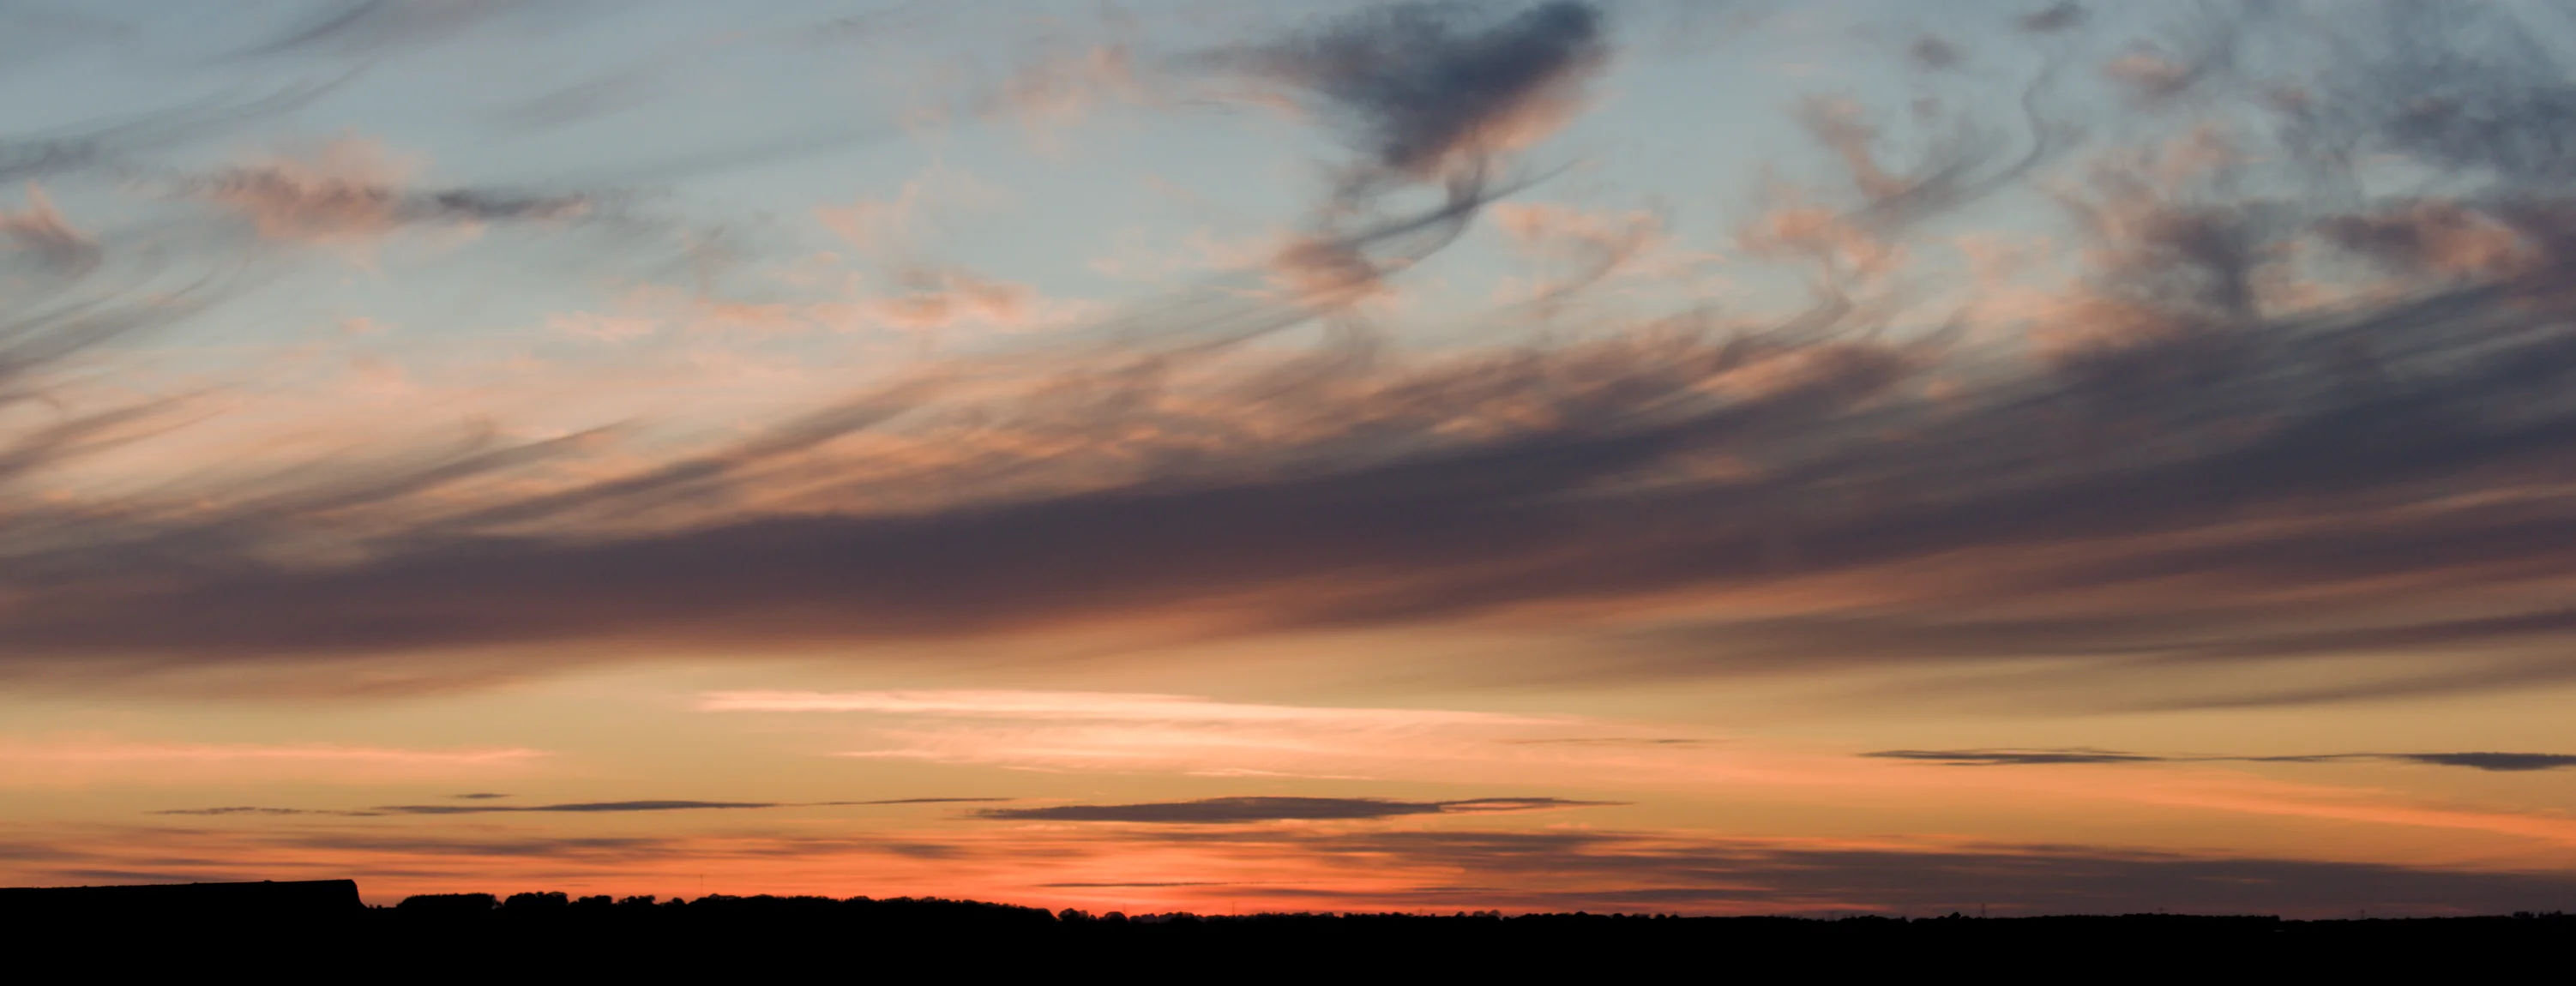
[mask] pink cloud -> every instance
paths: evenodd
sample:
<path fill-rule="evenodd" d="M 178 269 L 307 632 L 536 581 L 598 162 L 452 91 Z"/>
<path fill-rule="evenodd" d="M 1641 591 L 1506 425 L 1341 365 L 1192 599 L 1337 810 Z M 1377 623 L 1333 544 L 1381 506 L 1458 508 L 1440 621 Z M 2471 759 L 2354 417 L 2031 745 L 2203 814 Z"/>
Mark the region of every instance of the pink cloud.
<path fill-rule="evenodd" d="M 100 247 L 93 237 L 69 225 L 39 185 L 30 181 L 26 187 L 27 208 L 18 212 L 0 211 L 0 232 L 15 249 L 31 255 L 41 264 L 60 274 L 76 277 L 97 267 L 101 261 Z"/>
<path fill-rule="evenodd" d="M 570 219 L 587 213 L 591 203 L 581 196 L 528 196 L 464 188 L 420 190 L 409 186 L 422 164 L 418 159 L 396 154 L 376 139 L 347 135 L 297 154 L 279 155 L 219 171 L 183 184 L 184 193 L 237 212 L 266 240 L 309 243 L 366 243 L 414 223 L 441 223 L 471 229 L 489 221 Z"/>

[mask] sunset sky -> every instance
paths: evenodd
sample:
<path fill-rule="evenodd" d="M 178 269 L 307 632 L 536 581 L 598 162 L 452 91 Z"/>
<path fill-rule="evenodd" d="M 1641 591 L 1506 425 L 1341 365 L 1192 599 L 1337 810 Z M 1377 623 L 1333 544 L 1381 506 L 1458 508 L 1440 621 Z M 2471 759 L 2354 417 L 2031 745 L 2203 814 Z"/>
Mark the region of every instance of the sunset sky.
<path fill-rule="evenodd" d="M 941 895 L 1100 911 L 2213 912 L 2326 916 L 2576 909 L 2576 7 L 2533 2 L 2112 4 L 1585 0 L 1527 3 L 427 0 L 14 1 L 0 20 L 0 885 L 353 878 L 375 904 L 418 893 Z"/>

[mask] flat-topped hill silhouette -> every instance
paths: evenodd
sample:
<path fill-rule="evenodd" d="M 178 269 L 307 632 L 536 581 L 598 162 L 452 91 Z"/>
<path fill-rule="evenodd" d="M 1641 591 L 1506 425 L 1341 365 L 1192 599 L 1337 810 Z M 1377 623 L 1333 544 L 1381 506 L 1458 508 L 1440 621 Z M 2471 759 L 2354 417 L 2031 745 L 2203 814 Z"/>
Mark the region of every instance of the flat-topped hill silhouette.
<path fill-rule="evenodd" d="M 204 917 L 217 914 L 235 918 L 304 918 L 361 913 L 366 909 L 354 879 L 331 880 L 0 888 L 0 916 L 16 919 L 59 917 Z"/>

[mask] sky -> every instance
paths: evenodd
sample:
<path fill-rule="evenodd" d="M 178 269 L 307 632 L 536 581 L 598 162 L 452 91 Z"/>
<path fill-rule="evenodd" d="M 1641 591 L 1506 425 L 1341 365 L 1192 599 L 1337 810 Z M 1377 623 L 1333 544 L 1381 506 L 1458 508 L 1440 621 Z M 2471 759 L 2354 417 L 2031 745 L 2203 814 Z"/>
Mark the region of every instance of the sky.
<path fill-rule="evenodd" d="M 2115 4 L 1569 0 L 1522 3 L 681 3 L 580 0 L 7 1 L 0 31 L 0 885 L 353 878 L 375 904 L 433 891 L 964 897 L 1099 912 L 1588 910 L 1696 914 L 2199 913 L 2426 915 L 2576 909 L 2576 7 L 2544 2 Z"/>

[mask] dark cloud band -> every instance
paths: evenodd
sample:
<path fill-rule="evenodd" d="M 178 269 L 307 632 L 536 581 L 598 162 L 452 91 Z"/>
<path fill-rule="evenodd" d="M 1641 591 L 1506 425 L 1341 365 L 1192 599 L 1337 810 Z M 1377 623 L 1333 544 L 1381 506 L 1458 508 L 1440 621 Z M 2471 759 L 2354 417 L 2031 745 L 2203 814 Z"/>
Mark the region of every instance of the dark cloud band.
<path fill-rule="evenodd" d="M 154 814 L 179 815 L 323 815 L 365 817 L 412 815 L 440 816 L 490 814 L 614 814 L 680 811 L 770 809 L 777 808 L 880 806 L 1001 802 L 1015 799 L 991 797 L 937 797 L 846 801 L 782 802 L 740 802 L 689 800 L 641 800 L 520 805 L 491 804 L 487 801 L 504 795 L 468 794 L 455 797 L 478 800 L 472 804 L 389 805 L 359 810 L 333 810 L 243 806 L 164 810 Z"/>
<path fill-rule="evenodd" d="M 1941 750 L 1888 750 L 1861 754 L 1868 757 L 1905 760 L 1960 766 L 2019 766 L 2076 764 L 2241 762 L 2248 763 L 2318 763 L 2359 761 L 2378 761 L 2467 768 L 2496 772 L 2518 772 L 2576 768 L 2576 755 L 2502 752 L 2407 753 L 2374 752 L 2276 756 L 2161 755 L 2078 748 L 2051 750 L 1981 749 Z"/>

